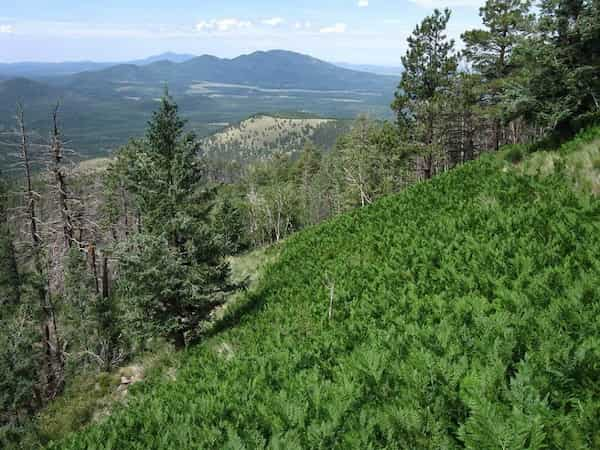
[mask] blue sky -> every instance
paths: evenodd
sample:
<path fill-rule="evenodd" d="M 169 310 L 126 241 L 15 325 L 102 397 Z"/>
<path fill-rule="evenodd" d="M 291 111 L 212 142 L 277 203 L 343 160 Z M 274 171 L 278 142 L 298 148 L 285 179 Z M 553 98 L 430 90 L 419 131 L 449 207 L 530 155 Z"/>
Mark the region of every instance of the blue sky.
<path fill-rule="evenodd" d="M 0 62 L 85 60 L 114 61 L 133 59 L 169 51 L 232 57 L 257 50 L 284 49 L 306 53 L 329 61 L 389 65 L 398 65 L 406 47 L 405 41 L 416 23 L 435 8 L 449 7 L 454 11 L 448 34 L 457 39 L 463 30 L 479 26 L 478 8 L 484 0 L 286 0 L 120 0 L 0 0 Z"/>

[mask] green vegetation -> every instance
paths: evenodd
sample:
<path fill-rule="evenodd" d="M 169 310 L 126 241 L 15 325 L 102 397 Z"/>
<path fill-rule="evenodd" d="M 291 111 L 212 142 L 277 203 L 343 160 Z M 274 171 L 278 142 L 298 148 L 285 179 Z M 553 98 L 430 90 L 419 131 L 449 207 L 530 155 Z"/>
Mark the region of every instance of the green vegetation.
<path fill-rule="evenodd" d="M 560 171 L 544 177 L 521 175 L 518 170 L 505 170 L 503 161 L 488 157 L 456 170 L 291 237 L 252 293 L 237 325 L 187 352 L 176 381 L 148 384 L 104 422 L 49 448 L 490 448 L 597 448 L 600 444 L 597 389 L 600 321 L 597 301 L 600 248 L 600 204 L 596 198 L 574 191 Z"/>
<path fill-rule="evenodd" d="M 564 144 L 556 151 L 539 151 L 530 155 L 520 167 L 523 173 L 534 175 L 538 174 L 544 176 L 553 174 L 560 170 L 576 190 L 596 194 L 600 194 L 600 180 L 598 176 L 600 172 L 600 128 L 596 126 L 581 133 L 574 139 Z"/>
<path fill-rule="evenodd" d="M 72 172 L 65 161 L 65 142 L 56 106 L 50 115 L 50 139 L 36 135 L 37 119 L 18 106 L 16 132 L 7 132 L 7 146 L 18 150 L 21 173 L 0 189 L 0 308 L 0 445 L 14 447 L 46 443 L 52 448 L 351 448 L 583 449 L 600 448 L 599 337 L 600 207 L 600 127 L 572 136 L 598 119 L 600 14 L 597 1 L 544 0 L 535 11 L 527 0 L 488 0 L 481 10 L 483 29 L 464 32 L 465 51 L 459 54 L 445 32 L 452 14 L 435 10 L 409 36 L 404 70 L 394 104 L 396 123 L 359 118 L 338 138 L 340 121 L 302 117 L 257 116 L 212 138 L 213 150 L 200 155 L 201 142 L 186 126 L 173 99 L 166 93 L 152 117 L 143 116 L 155 99 L 157 80 L 173 80 L 182 108 L 221 121 L 218 97 L 259 99 L 294 98 L 294 109 L 305 101 L 328 110 L 338 103 L 353 104 L 371 93 L 335 89 L 340 69 L 284 52 L 259 53 L 225 62 L 203 57 L 179 65 L 163 62 L 144 67 L 126 66 L 74 76 L 65 92 L 81 100 L 97 94 L 99 109 L 119 96 L 140 105 L 136 119 L 150 119 L 144 138 L 130 140 L 103 169 L 102 159 Z M 165 339 L 183 351 L 173 356 L 180 371 L 163 370 L 172 363 L 168 357 L 147 368 L 128 364 L 160 349 Z M 203 69 L 208 81 L 229 67 L 227 83 L 189 80 L 189 71 Z M 19 80 L 8 86 L 23 86 L 41 101 L 52 95 L 46 87 Z M 131 132 L 126 108 L 107 118 Z M 128 392 L 126 405 L 114 400 L 115 391 Z M 317 70 L 309 75 L 299 70 L 308 62 Z M 366 81 L 344 72 L 350 85 Z M 265 87 L 251 85 L 252 76 L 264 79 Z M 268 66 L 274 56 L 281 71 Z"/>

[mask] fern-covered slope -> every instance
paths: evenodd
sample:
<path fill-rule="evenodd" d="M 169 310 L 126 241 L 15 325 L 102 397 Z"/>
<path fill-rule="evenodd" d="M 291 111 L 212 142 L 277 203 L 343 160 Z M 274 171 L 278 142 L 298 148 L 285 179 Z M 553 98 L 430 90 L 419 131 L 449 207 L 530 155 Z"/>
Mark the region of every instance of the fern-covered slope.
<path fill-rule="evenodd" d="M 188 352 L 175 382 L 158 382 L 137 386 L 127 406 L 117 411 L 106 421 L 53 446 L 60 449 L 195 448 L 272 448 L 281 449 L 468 448 L 473 449 L 600 448 L 600 283 L 600 202 L 573 190 L 561 173 L 540 178 L 523 176 L 494 159 L 485 158 L 400 194 L 296 235 L 285 244 L 277 261 L 272 264 L 238 316 L 231 316 L 230 327 Z"/>

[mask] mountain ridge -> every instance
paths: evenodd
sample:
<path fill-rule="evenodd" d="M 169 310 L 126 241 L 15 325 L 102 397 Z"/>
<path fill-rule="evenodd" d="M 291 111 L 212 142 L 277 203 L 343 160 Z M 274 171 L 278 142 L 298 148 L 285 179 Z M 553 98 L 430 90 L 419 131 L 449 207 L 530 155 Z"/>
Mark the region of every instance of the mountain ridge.
<path fill-rule="evenodd" d="M 258 51 L 229 58 L 206 54 L 196 55 L 189 53 L 180 53 L 169 51 L 142 58 L 120 61 L 105 61 L 83 60 L 49 62 L 33 61 L 24 61 L 7 63 L 0 62 L 0 79 L 5 79 L 17 77 L 42 78 L 67 76 L 83 72 L 102 70 L 121 65 L 129 65 L 146 66 L 156 62 L 167 61 L 175 63 L 183 63 L 195 59 L 202 58 L 225 61 L 232 61 L 256 54 L 284 52 L 301 55 L 301 53 L 278 49 L 272 50 Z M 398 67 L 340 62 L 331 62 L 312 57 L 316 60 L 326 62 L 335 66 L 355 71 L 387 76 L 396 76 L 400 74 L 402 69 Z"/>
<path fill-rule="evenodd" d="M 395 77 L 375 74 L 343 68 L 308 55 L 282 50 L 259 51 L 233 58 L 220 58 L 210 55 L 203 55 L 179 63 L 165 60 L 156 61 L 143 66 L 128 63 L 109 67 L 95 71 L 86 71 L 72 75 L 65 80 L 67 85 L 77 88 L 90 82 L 123 82 L 123 77 L 134 75 L 134 79 L 129 81 L 152 83 L 161 82 L 172 84 L 191 83 L 195 81 L 205 81 L 271 88 L 288 88 L 332 90 L 341 88 L 366 90 L 373 89 L 391 91 L 397 81 Z"/>

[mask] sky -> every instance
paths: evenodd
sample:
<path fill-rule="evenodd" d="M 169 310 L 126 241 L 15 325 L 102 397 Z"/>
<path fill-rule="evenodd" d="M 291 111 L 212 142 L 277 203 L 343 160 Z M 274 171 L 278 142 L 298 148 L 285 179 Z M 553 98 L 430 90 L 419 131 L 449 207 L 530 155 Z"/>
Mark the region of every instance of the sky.
<path fill-rule="evenodd" d="M 305 53 L 328 61 L 398 66 L 406 48 L 406 39 L 418 22 L 435 8 L 450 7 L 453 13 L 447 34 L 458 41 L 463 30 L 481 26 L 478 10 L 482 0 L 217 0 L 0 0 L 0 62 L 35 61 L 126 61 L 170 51 L 197 55 L 210 54 L 221 57 L 233 57 L 259 50 L 282 49 Z"/>

